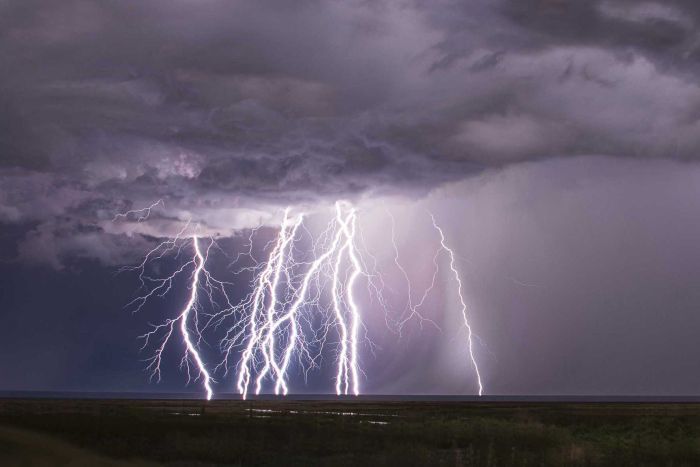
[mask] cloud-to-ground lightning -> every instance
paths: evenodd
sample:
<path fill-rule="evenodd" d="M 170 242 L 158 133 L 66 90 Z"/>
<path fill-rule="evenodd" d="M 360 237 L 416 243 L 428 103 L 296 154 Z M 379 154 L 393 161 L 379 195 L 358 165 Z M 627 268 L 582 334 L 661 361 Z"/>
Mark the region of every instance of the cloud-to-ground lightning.
<path fill-rule="evenodd" d="M 336 206 L 336 215 L 326 232 L 326 238 L 321 252 L 307 264 L 293 259 L 292 249 L 297 231 L 303 220 L 301 213 L 294 221 L 290 221 L 287 209 L 278 238 L 268 260 L 257 281 L 255 290 L 249 303 L 247 342 L 238 366 L 237 389 L 246 398 L 253 373 L 257 373 L 255 380 L 255 393 L 259 394 L 268 375 L 273 374 L 275 394 L 288 394 L 287 373 L 294 354 L 309 354 L 309 339 L 300 332 L 300 311 L 312 308 L 323 314 L 327 311 L 320 302 L 320 290 L 312 292 L 312 288 L 320 289 L 323 280 L 318 276 L 327 270 L 332 277 L 331 288 L 334 316 L 325 315 L 321 340 L 324 344 L 328 328 L 334 324 L 338 329 L 340 349 L 337 356 L 338 366 L 336 388 L 337 394 L 348 393 L 351 385 L 353 394 L 359 394 L 359 364 L 357 343 L 360 324 L 360 313 L 353 294 L 355 282 L 362 270 L 355 247 L 356 211 L 349 204 L 340 202 Z M 344 259 L 350 262 L 352 270 L 346 281 L 342 279 Z M 279 291 L 279 280 L 282 275 L 286 277 L 286 292 Z M 265 313 L 261 313 L 265 299 L 267 303 Z M 300 267 L 306 270 L 297 272 Z"/>
<path fill-rule="evenodd" d="M 453 250 L 447 246 L 443 231 L 431 215 L 433 226 L 440 235 L 439 247 L 433 256 L 433 279 L 418 301 L 414 301 L 409 273 L 400 263 L 393 216 L 387 211 L 391 219 L 391 243 L 394 265 L 401 273 L 406 285 L 407 299 L 404 309 L 393 315 L 383 295 L 384 280 L 377 268 L 378 260 L 366 248 L 358 220 L 358 211 L 350 202 L 339 201 L 325 229 L 314 236 L 305 225 L 306 214 L 286 208 L 275 238 L 266 245 L 267 259 L 260 261 L 253 255 L 253 240 L 259 228 L 250 230 L 248 251 L 239 252 L 231 265 L 239 268 L 234 274 L 249 273 L 251 290 L 235 304 L 226 288 L 234 284 L 216 279 L 206 267 L 210 252 L 217 242 L 209 237 L 207 248 L 202 248 L 202 238 L 189 232 L 192 228 L 189 220 L 172 239 L 165 240 L 147 253 L 141 263 L 128 269 L 138 270 L 141 287 L 147 290 L 128 304 L 137 312 L 152 298 L 167 295 L 181 276 L 189 274 L 189 295 L 186 303 L 175 316 L 155 325 L 143 336 L 145 349 L 154 340 L 158 341 L 147 365 L 152 377 L 160 380 L 162 356 L 178 327 L 184 348 L 181 364 L 189 379 L 201 380 L 209 400 L 213 394 L 213 374 L 222 370 L 224 377 L 232 370 L 235 375 L 234 387 L 245 400 L 252 391 L 257 395 L 266 390 L 285 395 L 289 392 L 289 373 L 295 361 L 305 375 L 312 368 L 319 367 L 324 349 L 333 350 L 335 366 L 335 391 L 337 395 L 360 395 L 360 344 L 365 341 L 371 345 L 363 320 L 358 293 L 365 290 L 371 300 L 386 316 L 386 323 L 401 335 L 401 329 L 410 320 L 435 322 L 418 312 L 435 286 L 439 270 L 438 259 L 440 252 L 448 253 L 450 268 L 456 281 L 471 361 L 476 373 L 479 396 L 483 393 L 481 374 L 474 354 L 473 335 Z M 220 342 L 223 359 L 209 370 L 199 350 L 204 340 L 204 333 L 224 328 L 224 335 Z M 170 274 L 152 276 L 148 271 L 149 264 L 168 255 L 187 259 Z M 141 222 L 147 218 L 160 201 L 144 209 L 131 211 L 114 218 Z M 366 279 L 366 290 L 357 287 L 359 278 Z M 248 258 L 250 264 L 239 267 L 241 258 Z M 191 248 L 193 255 L 189 258 L 182 252 Z M 205 314 L 203 305 L 211 308 Z"/>
<path fill-rule="evenodd" d="M 177 325 L 185 348 L 180 367 L 187 373 L 187 381 L 201 380 L 208 400 L 213 397 L 212 378 L 197 347 L 203 339 L 200 323 L 200 290 L 204 289 L 209 300 L 213 305 L 215 292 L 221 294 L 230 306 L 230 301 L 224 283 L 214 278 L 205 267 L 214 240 L 210 239 L 206 250 L 202 251 L 199 238 L 196 234 L 186 235 L 192 223 L 188 220 L 175 236 L 160 243 L 147 253 L 141 263 L 136 266 L 122 268 L 122 270 L 138 270 L 141 287 L 145 292 L 126 304 L 134 312 L 141 310 L 151 298 L 163 297 L 169 293 L 180 276 L 189 272 L 189 296 L 185 305 L 176 316 L 153 325 L 151 330 L 140 336 L 143 341 L 142 350 L 148 347 L 153 340 L 158 340 L 151 356 L 147 358 L 147 369 L 150 373 L 150 378 L 160 380 L 162 359 L 166 346 L 171 341 Z M 148 270 L 149 264 L 171 254 L 179 258 L 189 246 L 192 250 L 192 256 L 171 273 L 160 276 L 153 276 Z M 116 215 L 112 221 L 132 218 L 138 222 L 147 220 L 156 206 L 165 204 L 161 199 L 146 208 L 129 211 Z M 192 375 L 192 365 L 196 370 L 196 375 Z"/>
<path fill-rule="evenodd" d="M 441 247 L 448 253 L 450 269 L 453 273 L 457 286 L 457 292 L 460 303 L 462 316 L 467 332 L 468 349 L 471 361 L 476 374 L 478 385 L 478 393 L 480 397 L 483 393 L 483 386 L 480 371 L 474 354 L 473 343 L 473 335 L 472 328 L 469 322 L 466 303 L 463 295 L 462 284 L 459 272 L 456 267 L 455 262 L 455 256 L 453 250 L 447 246 L 443 230 L 439 226 L 431 213 L 432 224 L 439 234 Z"/>
<path fill-rule="evenodd" d="M 179 317 L 181 333 L 187 349 L 184 359 L 187 359 L 190 355 L 196 364 L 199 372 L 202 377 L 208 400 L 210 400 L 213 394 L 211 386 L 211 379 L 198 351 L 192 342 L 190 334 L 188 330 L 188 322 L 191 312 L 196 305 L 197 301 L 197 292 L 199 285 L 200 275 L 204 267 L 205 259 L 200 250 L 198 237 L 193 236 L 192 241 L 195 253 L 196 263 L 195 271 L 192 275 L 192 281 L 190 287 L 191 291 L 189 300 L 187 304 Z"/>
<path fill-rule="evenodd" d="M 181 367 L 185 369 L 189 381 L 193 378 L 189 367 L 193 363 L 197 371 L 195 379 L 201 379 L 206 392 L 206 396 L 208 400 L 213 397 L 212 379 L 192 338 L 191 327 L 197 337 L 197 342 L 201 342 L 201 332 L 198 313 L 199 301 L 199 290 L 201 286 L 202 274 L 208 275 L 204 267 L 213 241 L 203 255 L 198 238 L 195 234 L 191 239 L 193 254 L 192 258 L 170 275 L 161 279 L 156 279 L 164 288 L 159 286 L 155 288 L 138 302 L 140 308 L 149 297 L 153 295 L 153 291 L 163 289 L 159 293 L 160 297 L 168 292 L 177 276 L 182 273 L 189 267 L 193 268 L 189 285 L 190 293 L 186 304 L 176 317 L 167 319 L 162 323 L 154 325 L 150 331 L 141 336 L 144 340 L 143 348 L 147 347 L 150 340 L 159 335 L 161 339 L 153 354 L 148 360 L 148 368 L 152 375 L 160 379 L 162 356 L 166 345 L 173 335 L 176 324 L 179 324 L 180 333 L 185 346 L 185 352 L 181 361 Z"/>
<path fill-rule="evenodd" d="M 348 388 L 351 381 L 354 395 L 359 395 L 358 343 L 359 326 L 361 321 L 360 312 L 354 296 L 354 283 L 362 272 L 361 262 L 358 257 L 355 241 L 356 225 L 356 212 L 353 207 L 344 222 L 341 218 L 340 206 L 338 209 L 338 218 L 345 236 L 345 242 L 338 254 L 338 258 L 334 272 L 334 281 L 339 273 L 339 265 L 342 259 L 342 255 L 345 251 L 353 267 L 346 285 L 347 301 L 347 308 L 350 315 L 350 327 L 349 334 L 341 312 L 337 310 L 339 323 L 343 323 L 343 331 L 342 342 L 343 352 L 339 359 L 336 389 L 337 394 L 348 394 Z M 338 295 L 334 292 L 334 298 Z M 338 300 L 335 307 L 339 305 Z"/>
<path fill-rule="evenodd" d="M 248 342 L 242 356 L 237 383 L 238 389 L 245 399 L 249 386 L 257 351 L 261 352 L 265 363 L 256 380 L 256 393 L 260 392 L 262 381 L 272 366 L 278 375 L 281 370 L 276 360 L 275 337 L 278 309 L 278 289 L 281 276 L 289 259 L 287 255 L 290 245 L 294 240 L 295 234 L 304 217 L 300 216 L 292 222 L 289 217 L 289 210 L 285 210 L 284 218 L 278 239 L 268 261 L 258 279 L 253 295 L 249 316 Z M 268 303 L 266 307 L 264 303 L 266 299 Z M 264 307 L 266 312 L 260 313 Z"/>

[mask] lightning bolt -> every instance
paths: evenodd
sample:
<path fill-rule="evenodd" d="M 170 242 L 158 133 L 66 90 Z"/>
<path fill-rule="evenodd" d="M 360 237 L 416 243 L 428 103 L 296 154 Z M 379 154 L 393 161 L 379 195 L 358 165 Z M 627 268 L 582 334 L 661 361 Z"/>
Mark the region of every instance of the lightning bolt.
<path fill-rule="evenodd" d="M 355 282 L 362 272 L 362 267 L 355 244 L 356 222 L 356 211 L 352 207 L 345 220 L 341 220 L 341 205 L 337 204 L 337 217 L 345 237 L 345 242 L 338 254 L 338 258 L 334 271 L 334 303 L 338 320 L 342 328 L 342 351 L 339 359 L 336 388 L 337 395 L 341 395 L 341 383 L 344 383 L 344 394 L 348 394 L 349 379 L 348 370 L 351 372 L 353 392 L 355 396 L 359 395 L 358 359 L 357 352 L 359 326 L 361 321 L 360 312 L 354 297 L 354 286 Z M 337 298 L 337 289 L 336 285 L 339 272 L 339 265 L 345 251 L 351 263 L 351 273 L 346 285 L 347 306 L 350 317 L 351 325 L 349 335 L 345 322 L 339 309 L 340 302 Z M 348 347 L 350 354 L 349 359 L 347 355 Z"/>
<path fill-rule="evenodd" d="M 258 373 L 255 382 L 255 393 L 260 394 L 264 382 L 270 373 L 274 374 L 274 394 L 288 394 L 287 374 L 293 354 L 310 355 L 312 343 L 318 341 L 321 347 L 325 344 L 329 328 L 334 324 L 338 327 L 339 339 L 338 366 L 336 392 L 348 394 L 350 384 L 354 394 L 359 394 L 358 336 L 361 322 L 359 309 L 353 294 L 355 283 L 362 270 L 355 243 L 356 225 L 356 210 L 347 203 L 339 201 L 336 205 L 336 216 L 321 238 L 331 238 L 325 247 L 322 252 L 307 264 L 295 261 L 292 255 L 292 245 L 303 220 L 303 214 L 291 220 L 287 210 L 277 239 L 268 261 L 259 276 L 252 297 L 248 302 L 250 306 L 247 343 L 240 362 L 237 380 L 237 389 L 246 399 L 253 373 Z M 300 312 L 313 307 L 324 317 L 320 326 L 322 330 L 320 339 L 310 339 L 301 332 Z M 324 314 L 326 310 L 320 302 L 320 289 L 324 287 L 321 272 L 330 269 L 332 277 L 331 291 L 334 314 L 334 319 Z M 351 264 L 351 272 L 346 281 L 342 281 L 344 258 Z M 283 294 L 279 289 L 281 276 L 286 277 L 287 292 Z M 294 270 L 302 266 L 307 267 L 298 280 L 294 280 Z M 263 362 L 257 366 L 256 356 Z M 266 312 L 262 312 L 266 301 Z"/>
<path fill-rule="evenodd" d="M 439 232 L 441 248 L 448 253 L 450 268 L 457 283 L 457 291 L 461 306 L 461 311 L 464 323 L 467 330 L 467 338 L 469 355 L 477 377 L 478 387 L 478 394 L 480 397 L 483 393 L 483 386 L 480 371 L 474 354 L 473 345 L 473 335 L 472 328 L 469 322 L 467 311 L 467 306 L 464 299 L 462 291 L 462 282 L 458 271 L 455 265 L 455 257 L 452 249 L 447 246 L 443 231 L 436 222 L 435 218 L 431 213 L 431 218 L 434 228 Z"/>
<path fill-rule="evenodd" d="M 173 335 L 178 324 L 180 333 L 185 349 L 180 365 L 187 373 L 187 382 L 201 379 L 206 393 L 207 401 L 213 397 L 212 384 L 213 380 L 205 365 L 190 332 L 195 333 L 197 345 L 202 342 L 202 330 L 199 326 L 199 291 L 203 286 L 208 288 L 208 295 L 213 301 L 212 292 L 215 288 L 227 296 L 222 283 L 215 280 L 205 268 L 209 252 L 214 243 L 212 239 L 203 254 L 200 244 L 200 239 L 195 235 L 191 236 L 192 257 L 171 274 L 161 278 L 154 278 L 146 275 L 146 267 L 151 257 L 161 258 L 164 254 L 163 250 L 170 251 L 176 248 L 180 255 L 185 243 L 177 246 L 179 236 L 174 240 L 169 240 L 160 244 L 146 255 L 146 259 L 138 267 L 142 284 L 156 284 L 149 292 L 133 300 L 129 305 L 133 305 L 133 311 L 137 312 L 154 296 L 163 297 L 170 291 L 175 280 L 188 269 L 192 268 L 189 284 L 190 295 L 186 304 L 176 317 L 167 319 L 160 324 L 152 325 L 152 330 L 138 337 L 144 341 L 142 350 L 149 346 L 152 340 L 159 340 L 152 355 L 147 359 L 150 376 L 160 382 L 162 357 L 166 347 Z M 196 376 L 192 377 L 191 364 L 196 368 Z M 206 279 L 202 283 L 202 276 Z"/>
<path fill-rule="evenodd" d="M 188 321 L 190 314 L 197 302 L 197 292 L 199 285 L 200 274 L 204 268 L 205 263 L 205 259 L 200 250 L 198 238 L 195 235 L 192 240 L 195 253 L 196 263 L 196 267 L 192 278 L 192 282 L 190 286 L 191 292 L 189 300 L 179 317 L 181 334 L 186 345 L 186 353 L 184 359 L 187 361 L 188 354 L 191 355 L 203 379 L 203 383 L 207 394 L 207 400 L 211 400 L 213 393 L 211 386 L 211 377 L 207 371 L 199 353 L 193 344 L 188 329 Z"/>
<path fill-rule="evenodd" d="M 122 213 L 118 213 L 113 217 L 112 222 L 115 222 L 120 219 L 127 219 L 131 216 L 135 218 L 137 222 L 141 222 L 146 220 L 150 217 L 151 211 L 159 205 L 165 207 L 164 200 L 160 199 L 159 200 L 147 207 L 142 209 L 130 210 L 126 211 Z"/>
<path fill-rule="evenodd" d="M 390 324 L 390 310 L 382 294 L 384 284 L 377 260 L 367 249 L 359 226 L 357 209 L 348 201 L 335 202 L 335 212 L 324 230 L 315 236 L 304 225 L 305 213 L 292 214 L 291 208 L 286 208 L 276 237 L 263 248 L 269 252 L 265 260 L 259 260 L 253 255 L 253 243 L 260 228 L 250 229 L 247 251 L 240 251 L 229 266 L 236 266 L 246 257 L 252 262 L 234 272 L 235 277 L 244 272 L 250 275 L 250 293 L 235 303 L 227 290 L 234 284 L 216 279 L 205 266 L 213 247 L 223 251 L 212 237 L 203 250 L 200 236 L 188 234 L 190 221 L 172 238 L 164 241 L 147 253 L 140 264 L 122 269 L 137 271 L 143 293 L 127 304 L 135 313 L 153 299 L 169 294 L 180 276 L 189 274 L 189 298 L 177 315 L 162 322 L 140 337 L 154 351 L 147 360 L 151 378 L 160 381 L 162 357 L 167 344 L 179 333 L 185 350 L 179 366 L 187 373 L 187 382 L 201 380 L 208 400 L 213 397 L 213 374 L 223 369 L 224 377 L 235 368 L 235 387 L 245 400 L 252 389 L 257 396 L 270 382 L 275 394 L 287 395 L 289 391 L 288 373 L 295 359 L 306 376 L 311 368 L 319 367 L 325 347 L 333 347 L 335 358 L 335 390 L 337 395 L 360 394 L 360 345 L 363 340 L 373 346 L 364 327 L 361 309 L 357 298 L 359 278 L 365 278 L 368 297 L 376 302 L 386 314 L 386 323 Z M 474 353 L 472 331 L 453 250 L 447 246 L 444 234 L 431 213 L 432 224 L 440 236 L 440 246 L 433 256 L 434 269 L 431 282 L 419 301 L 414 301 L 409 274 L 400 263 L 393 216 L 387 211 L 391 219 L 391 240 L 394 252 L 393 261 L 405 280 L 408 300 L 398 319 L 393 322 L 399 331 L 411 319 L 434 322 L 418 313 L 433 289 L 439 272 L 438 257 L 441 252 L 449 254 L 450 268 L 456 280 L 471 361 L 476 373 L 480 396 L 484 392 L 480 372 Z M 206 332 L 218 330 L 225 323 L 225 335 L 219 343 L 224 358 L 210 372 L 199 351 Z M 149 273 L 150 265 L 166 256 L 187 259 L 171 273 L 153 276 Z M 114 219 L 134 217 L 138 222 L 146 220 L 160 200 L 147 208 L 117 215 Z M 305 241 L 311 241 L 311 249 L 298 248 Z M 205 313 L 202 307 L 207 304 L 212 311 Z M 188 258 L 183 252 L 191 249 L 193 254 Z"/>
<path fill-rule="evenodd" d="M 178 324 L 185 350 L 179 366 L 187 373 L 187 382 L 201 380 L 205 390 L 207 401 L 213 397 L 212 385 L 214 381 L 197 348 L 203 340 L 203 332 L 219 320 L 240 312 L 243 305 L 234 305 L 227 291 L 227 287 L 233 284 L 216 279 L 205 267 L 211 248 L 217 244 L 211 237 L 204 254 L 201 249 L 199 236 L 195 235 L 189 237 L 185 234 L 190 228 L 192 221 L 188 220 L 173 238 L 167 239 L 148 252 L 141 263 L 133 267 L 123 267 L 120 271 L 139 271 L 140 286 L 147 291 L 126 304 L 134 313 L 140 311 L 154 297 L 162 298 L 170 292 L 176 279 L 191 267 L 192 269 L 189 285 L 190 294 L 186 305 L 175 318 L 169 318 L 157 325 L 151 325 L 152 330 L 138 337 L 144 341 L 142 350 L 149 346 L 151 341 L 159 339 L 151 356 L 146 360 L 150 378 L 160 381 L 162 359 L 166 346 L 171 340 Z M 172 254 L 177 260 L 188 243 L 192 246 L 193 256 L 172 273 L 162 277 L 153 277 L 146 272 L 149 264 Z M 162 199 L 145 208 L 131 210 L 116 214 L 112 221 L 129 220 L 140 222 L 148 220 L 154 208 L 165 205 Z M 221 308 L 218 312 L 211 315 L 204 325 L 200 326 L 200 291 L 204 292 L 212 308 Z M 249 254 L 252 258 L 252 237 L 256 230 L 251 231 Z M 196 368 L 196 374 L 193 379 L 191 364 Z M 223 307 L 219 304 L 223 297 Z M 238 257 L 246 255 L 242 252 Z M 192 332 L 196 339 L 193 341 Z"/>

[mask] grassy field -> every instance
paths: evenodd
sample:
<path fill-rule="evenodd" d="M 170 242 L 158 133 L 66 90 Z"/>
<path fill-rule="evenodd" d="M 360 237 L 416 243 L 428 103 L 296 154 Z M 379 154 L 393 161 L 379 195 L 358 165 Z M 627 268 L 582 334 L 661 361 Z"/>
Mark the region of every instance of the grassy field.
<path fill-rule="evenodd" d="M 683 466 L 700 465 L 700 404 L 444 402 L 215 401 L 211 402 L 168 400 L 30 400 L 0 399 L 0 465 L 241 465 L 323 465 L 342 466 L 371 465 L 562 466 Z"/>

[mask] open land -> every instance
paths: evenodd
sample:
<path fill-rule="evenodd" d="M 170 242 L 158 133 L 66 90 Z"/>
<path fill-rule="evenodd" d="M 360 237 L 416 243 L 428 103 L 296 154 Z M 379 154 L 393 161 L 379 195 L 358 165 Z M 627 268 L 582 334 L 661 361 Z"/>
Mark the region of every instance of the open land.
<path fill-rule="evenodd" d="M 224 400 L 207 402 L 192 400 L 100 400 L 0 399 L 0 465 L 157 465 L 196 466 L 229 465 L 366 466 L 377 465 L 556 466 L 683 466 L 700 465 L 700 403 L 629 403 L 398 401 L 345 400 L 341 401 L 269 400 L 242 401 Z"/>

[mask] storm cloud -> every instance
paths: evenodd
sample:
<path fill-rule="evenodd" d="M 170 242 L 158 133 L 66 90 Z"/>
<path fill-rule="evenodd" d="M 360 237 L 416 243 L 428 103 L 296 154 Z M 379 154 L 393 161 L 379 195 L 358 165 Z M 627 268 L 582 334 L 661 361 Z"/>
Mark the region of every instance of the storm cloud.
<path fill-rule="evenodd" d="M 26 241 L 52 245 L 54 266 L 69 252 L 111 258 L 92 233 L 168 235 L 181 220 L 191 218 L 218 235 L 267 221 L 273 207 L 395 194 L 418 197 L 441 185 L 493 168 L 537 159 L 600 155 L 619 157 L 697 159 L 700 145 L 698 68 L 700 7 L 689 1 L 656 2 L 547 0 L 455 1 L 231 1 L 213 0 L 91 1 L 3 0 L 0 7 L 0 222 L 27 225 Z M 165 203 L 155 227 L 133 226 L 126 230 L 110 225 L 115 212 L 147 206 L 161 198 Z"/>

